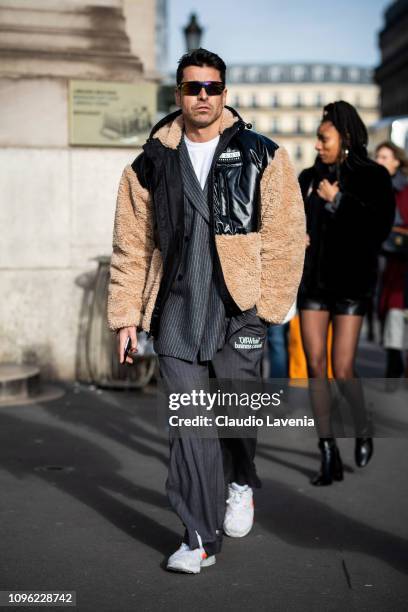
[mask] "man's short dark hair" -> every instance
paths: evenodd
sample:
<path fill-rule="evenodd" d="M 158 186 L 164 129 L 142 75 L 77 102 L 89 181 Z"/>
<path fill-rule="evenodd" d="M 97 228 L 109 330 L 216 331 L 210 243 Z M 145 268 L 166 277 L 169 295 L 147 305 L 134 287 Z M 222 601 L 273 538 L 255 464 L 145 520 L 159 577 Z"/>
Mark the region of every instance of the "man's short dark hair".
<path fill-rule="evenodd" d="M 202 48 L 198 48 L 185 54 L 180 58 L 176 76 L 178 86 L 182 81 L 184 68 L 191 66 L 197 66 L 201 67 L 206 66 L 212 67 L 218 70 L 221 76 L 221 80 L 225 85 L 226 71 L 226 66 L 223 60 L 216 54 Z"/>

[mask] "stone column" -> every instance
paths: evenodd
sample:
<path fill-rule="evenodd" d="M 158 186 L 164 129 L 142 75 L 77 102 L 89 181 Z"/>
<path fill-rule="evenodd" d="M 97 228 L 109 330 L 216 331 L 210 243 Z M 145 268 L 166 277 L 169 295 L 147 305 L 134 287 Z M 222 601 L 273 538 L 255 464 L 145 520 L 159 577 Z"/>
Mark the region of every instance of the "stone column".
<path fill-rule="evenodd" d="M 28 363 L 40 366 L 44 374 L 50 378 L 73 379 L 78 373 L 79 346 L 83 343 L 84 326 L 81 318 L 87 306 L 97 265 L 93 257 L 111 253 L 112 229 L 117 186 L 123 167 L 134 159 L 138 152 L 133 148 L 70 147 L 68 135 L 68 85 L 71 78 L 127 83 L 144 83 L 146 79 L 141 60 L 132 52 L 121 0 L 0 0 L 0 166 L 2 238 L 0 242 L 0 323 L 1 327 L 0 362 Z M 136 25 L 141 29 L 149 26 L 141 23 Z"/>

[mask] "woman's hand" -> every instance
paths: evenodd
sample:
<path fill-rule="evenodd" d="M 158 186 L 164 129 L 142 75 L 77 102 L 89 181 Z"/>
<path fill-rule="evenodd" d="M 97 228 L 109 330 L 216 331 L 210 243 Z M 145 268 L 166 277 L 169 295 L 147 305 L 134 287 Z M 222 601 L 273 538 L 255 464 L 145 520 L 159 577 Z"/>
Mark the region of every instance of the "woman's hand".
<path fill-rule="evenodd" d="M 310 243 L 310 237 L 308 233 L 306 233 L 305 238 L 305 244 L 306 248 L 309 247 Z"/>
<path fill-rule="evenodd" d="M 319 196 L 323 199 L 328 202 L 333 202 L 336 195 L 339 191 L 339 188 L 337 180 L 333 185 L 327 179 L 323 179 L 318 186 L 317 192 Z"/>

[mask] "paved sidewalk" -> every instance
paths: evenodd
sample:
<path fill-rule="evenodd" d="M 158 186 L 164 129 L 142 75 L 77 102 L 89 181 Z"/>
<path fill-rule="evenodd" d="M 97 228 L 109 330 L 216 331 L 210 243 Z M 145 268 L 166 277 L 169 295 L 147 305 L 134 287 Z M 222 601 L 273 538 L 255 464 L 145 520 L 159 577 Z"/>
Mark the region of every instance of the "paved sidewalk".
<path fill-rule="evenodd" d="M 156 391 L 153 386 L 140 393 L 107 392 L 85 386 L 69 385 L 63 398 L 46 404 L 0 409 L 0 590 L 76 590 L 78 611 L 85 612 L 243 610 L 312 612 L 319 610 L 340 612 L 352 610 L 378 612 L 406 610 L 408 597 L 407 571 L 408 567 L 408 440 L 395 438 L 375 440 L 375 455 L 367 468 L 360 470 L 353 465 L 353 440 L 339 440 L 346 471 L 344 482 L 320 489 L 308 484 L 319 463 L 315 439 L 293 432 L 261 433 L 257 465 L 264 486 L 255 496 L 256 523 L 252 532 L 244 539 L 227 539 L 214 567 L 206 568 L 197 576 L 173 574 L 164 570 L 165 558 L 179 546 L 181 528 L 164 495 L 167 454 L 166 436 L 156 428 Z M 359 356 L 376 365 L 382 356 L 367 345 Z"/>

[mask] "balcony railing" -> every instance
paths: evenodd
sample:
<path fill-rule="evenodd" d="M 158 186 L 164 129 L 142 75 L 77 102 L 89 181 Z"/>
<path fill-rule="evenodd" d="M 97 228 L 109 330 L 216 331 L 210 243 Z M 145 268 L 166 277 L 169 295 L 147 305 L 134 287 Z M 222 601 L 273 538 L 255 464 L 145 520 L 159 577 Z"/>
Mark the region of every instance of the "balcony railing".
<path fill-rule="evenodd" d="M 313 104 L 305 104 L 299 105 L 295 104 L 291 105 L 285 104 L 262 104 L 258 102 L 257 104 L 249 103 L 239 103 L 241 104 L 232 103 L 235 108 L 244 110 L 257 108 L 256 109 L 265 111 L 266 110 L 272 110 L 276 109 L 282 111 L 299 111 L 299 109 L 306 111 L 321 111 L 325 103 L 319 105 Z M 364 112 L 375 112 L 379 111 L 379 107 L 374 105 L 360 105 L 354 104 L 359 111 Z"/>

